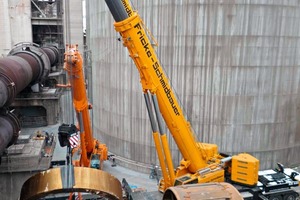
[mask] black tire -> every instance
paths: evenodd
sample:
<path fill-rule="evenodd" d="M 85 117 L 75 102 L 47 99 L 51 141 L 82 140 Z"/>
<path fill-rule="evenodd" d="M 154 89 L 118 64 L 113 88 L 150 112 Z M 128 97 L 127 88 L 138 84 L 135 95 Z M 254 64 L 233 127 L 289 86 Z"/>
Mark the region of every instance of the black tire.
<path fill-rule="evenodd" d="M 296 200 L 296 195 L 294 194 L 288 194 L 284 195 L 284 200 Z"/>
<path fill-rule="evenodd" d="M 267 199 L 272 200 L 283 200 L 282 196 L 280 195 L 272 195 Z"/>

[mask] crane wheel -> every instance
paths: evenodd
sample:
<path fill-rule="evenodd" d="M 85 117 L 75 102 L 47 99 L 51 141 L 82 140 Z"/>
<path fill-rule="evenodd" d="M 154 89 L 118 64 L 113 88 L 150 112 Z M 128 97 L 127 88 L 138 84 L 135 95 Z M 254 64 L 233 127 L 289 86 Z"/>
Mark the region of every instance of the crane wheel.
<path fill-rule="evenodd" d="M 113 200 L 117 200 L 122 199 L 122 188 L 121 184 L 119 180 L 108 173 L 103 171 L 91 168 L 67 166 L 60 168 L 56 168 L 50 169 L 46 171 L 41 172 L 29 178 L 23 185 L 21 191 L 20 200 L 34 200 L 42 198 L 48 196 L 48 195 L 81 192 L 88 193 L 97 195 L 100 197 L 105 197 Z"/>
<path fill-rule="evenodd" d="M 287 200 L 296 200 L 298 196 L 297 194 L 288 194 L 284 195 L 284 198 L 282 199 Z"/>
<path fill-rule="evenodd" d="M 282 200 L 284 199 L 280 196 L 282 195 L 273 195 L 268 198 L 270 200 Z"/>

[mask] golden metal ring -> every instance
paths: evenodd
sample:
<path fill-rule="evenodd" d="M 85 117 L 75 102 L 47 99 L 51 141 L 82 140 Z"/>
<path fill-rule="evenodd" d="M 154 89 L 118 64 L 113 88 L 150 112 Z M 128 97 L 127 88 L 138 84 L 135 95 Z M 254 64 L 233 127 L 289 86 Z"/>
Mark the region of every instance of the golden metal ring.
<path fill-rule="evenodd" d="M 41 172 L 29 178 L 23 185 L 21 191 L 20 200 L 33 200 L 41 198 L 46 196 L 50 194 L 54 194 L 75 192 L 79 192 L 90 193 L 94 194 L 114 200 L 122 199 L 122 189 L 121 184 L 119 180 L 108 173 L 101 170 L 91 168 L 79 167 L 67 166 L 62 167 L 50 169 L 46 171 Z"/>

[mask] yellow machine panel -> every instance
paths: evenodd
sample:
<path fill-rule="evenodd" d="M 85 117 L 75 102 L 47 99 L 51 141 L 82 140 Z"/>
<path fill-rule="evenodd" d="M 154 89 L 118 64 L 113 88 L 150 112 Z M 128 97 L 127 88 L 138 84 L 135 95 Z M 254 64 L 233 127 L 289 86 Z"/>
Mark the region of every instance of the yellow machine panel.
<path fill-rule="evenodd" d="M 243 153 L 239 154 L 232 157 L 232 169 L 231 180 L 235 182 L 251 186 L 257 184 L 258 179 L 259 161 L 259 160 L 249 154 Z"/>
<path fill-rule="evenodd" d="M 226 181 L 224 179 L 224 171 L 222 168 L 221 170 L 217 170 L 213 173 L 209 173 L 198 176 L 198 182 L 200 183 L 217 182 L 222 182 Z"/>
<path fill-rule="evenodd" d="M 218 146 L 216 144 L 202 143 L 198 142 L 197 144 L 202 147 L 205 152 L 206 152 L 206 156 L 209 158 L 211 158 L 218 154 Z"/>

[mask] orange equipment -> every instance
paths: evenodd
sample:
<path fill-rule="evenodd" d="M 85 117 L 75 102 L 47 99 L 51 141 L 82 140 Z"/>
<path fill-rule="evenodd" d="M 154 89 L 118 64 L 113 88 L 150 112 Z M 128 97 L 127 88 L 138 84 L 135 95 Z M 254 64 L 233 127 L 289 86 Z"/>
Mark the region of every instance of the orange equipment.
<path fill-rule="evenodd" d="M 75 149 L 80 151 L 80 160 L 73 160 L 76 166 L 90 167 L 91 163 L 91 160 L 99 160 L 100 164 L 99 168 L 102 169 L 103 161 L 107 160 L 107 156 L 108 152 L 106 145 L 101 143 L 93 137 L 90 118 L 89 113 L 89 109 L 91 109 L 91 105 L 89 105 L 86 90 L 86 86 L 84 76 L 83 66 L 83 62 L 82 57 L 78 50 L 78 45 L 66 45 L 66 49 L 64 61 L 64 68 L 68 73 L 69 80 L 72 91 L 73 102 L 74 106 L 77 116 L 78 123 L 78 127 L 80 131 L 80 149 Z M 74 150 L 73 154 L 76 152 Z"/>
<path fill-rule="evenodd" d="M 101 196 L 104 196 L 110 199 L 122 199 L 122 189 L 120 181 L 108 173 L 98 169 L 102 169 L 103 162 L 108 158 L 108 151 L 106 145 L 101 143 L 93 137 L 89 112 L 92 107 L 89 105 L 86 90 L 86 85 L 84 79 L 83 62 L 82 57 L 78 50 L 78 45 L 66 45 L 66 50 L 64 60 L 64 69 L 68 72 L 69 84 L 65 85 L 57 85 L 58 87 L 71 88 L 74 107 L 77 115 L 78 126 L 63 124 L 59 127 L 59 141 L 62 146 L 68 146 L 67 165 L 59 168 L 54 168 L 38 173 L 31 177 L 23 184 L 21 193 L 20 200 L 39 199 L 50 194 L 64 194 L 69 193 L 69 200 L 73 199 L 75 194 L 78 195 L 78 199 L 85 199 L 82 193 L 89 193 Z M 71 134 L 79 130 L 80 134 L 80 145 L 74 148 L 70 151 L 71 147 L 69 140 L 72 135 Z M 69 154 L 72 153 L 73 161 L 73 165 L 70 165 L 69 160 Z M 78 155 L 78 159 L 73 158 Z"/>

